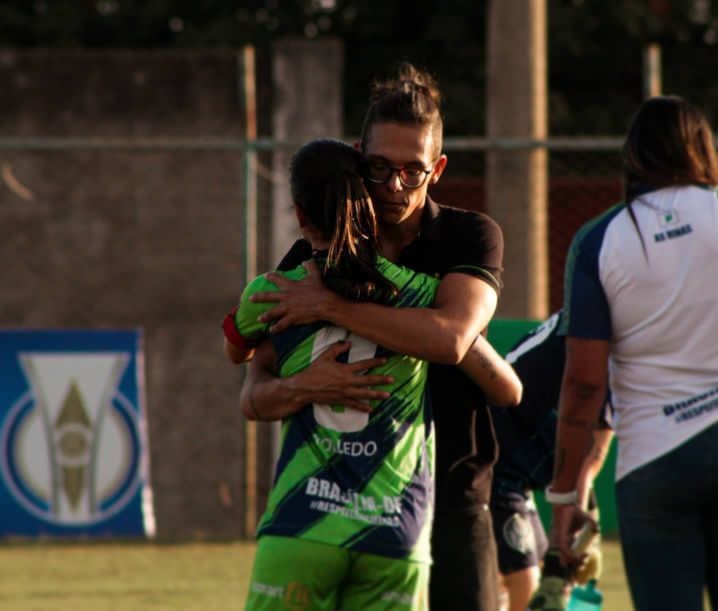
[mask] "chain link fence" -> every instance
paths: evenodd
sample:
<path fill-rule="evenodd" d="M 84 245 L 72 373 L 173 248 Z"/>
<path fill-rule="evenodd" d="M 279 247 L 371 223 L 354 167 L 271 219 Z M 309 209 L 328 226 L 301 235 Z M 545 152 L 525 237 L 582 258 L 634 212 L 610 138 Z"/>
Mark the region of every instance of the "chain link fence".
<path fill-rule="evenodd" d="M 431 194 L 439 202 L 486 212 L 486 203 L 484 195 L 485 177 L 484 172 L 486 153 L 493 150 L 525 150 L 533 148 L 545 148 L 548 152 L 548 242 L 550 301 L 549 306 L 550 311 L 560 308 L 563 300 L 563 276 L 566 254 L 573 236 L 582 224 L 621 200 L 622 194 L 620 147 L 622 142 L 621 138 L 565 138 L 545 141 L 509 140 L 491 142 L 484 140 L 448 139 L 445 147 L 450 163 L 438 184 L 432 187 Z"/>

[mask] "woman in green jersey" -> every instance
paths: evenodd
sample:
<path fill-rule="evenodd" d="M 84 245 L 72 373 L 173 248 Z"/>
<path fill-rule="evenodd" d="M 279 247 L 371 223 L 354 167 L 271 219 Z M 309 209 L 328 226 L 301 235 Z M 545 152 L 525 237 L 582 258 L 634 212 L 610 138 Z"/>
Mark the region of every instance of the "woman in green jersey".
<path fill-rule="evenodd" d="M 282 428 L 282 442 L 273 487 L 258 532 L 259 539 L 247 605 L 247 609 L 427 609 L 426 592 L 430 559 L 429 541 L 433 500 L 434 441 L 431 410 L 425 398 L 426 362 L 390 351 L 328 323 L 295 326 L 272 336 L 272 354 L 268 355 L 280 377 L 292 376 L 320 358 L 333 358 L 337 353 L 367 371 L 368 385 L 383 385 L 369 411 L 333 405 L 305 404 L 300 389 L 288 403 Z M 302 147 L 292 160 L 291 188 L 300 227 L 314 249 L 314 256 L 325 284 L 347 298 L 400 307 L 430 307 L 439 281 L 393 264 L 378 255 L 377 227 L 373 208 L 361 178 L 361 154 L 339 141 L 319 140 Z M 268 335 L 268 325 L 257 318 L 272 305 L 252 302 L 252 294 L 277 289 L 275 284 L 260 276 L 245 289 L 238 308 L 224 322 L 227 353 L 235 362 L 247 357 L 255 341 Z M 519 384 L 508 365 L 498 375 L 483 384 Z M 254 418 L 251 396 L 242 396 L 244 414 Z M 301 278 L 308 272 L 302 266 L 284 273 L 288 278 Z M 485 364 L 476 367 L 478 377 L 487 377 Z M 476 349 L 491 350 L 482 337 Z"/>

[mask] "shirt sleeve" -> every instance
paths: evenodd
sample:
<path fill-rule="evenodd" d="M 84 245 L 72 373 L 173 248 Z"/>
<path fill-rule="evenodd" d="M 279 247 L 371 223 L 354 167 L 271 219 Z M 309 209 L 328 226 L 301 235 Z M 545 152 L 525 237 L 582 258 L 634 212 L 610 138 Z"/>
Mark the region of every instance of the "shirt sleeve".
<path fill-rule="evenodd" d="M 609 340 L 611 336 L 611 322 L 609 305 L 600 279 L 599 256 L 606 227 L 605 223 L 584 226 L 574 237 L 567 257 L 564 280 L 564 316 L 559 332 L 566 336 L 587 339 Z"/>
<path fill-rule="evenodd" d="M 546 415 L 557 408 L 564 368 L 565 354 L 565 338 L 557 333 L 562 315 L 559 310 L 528 334 L 524 336 L 506 356 L 506 360 L 512 365 L 523 385 L 523 397 L 520 405 L 512 417 L 527 430 L 535 431 Z"/>
<path fill-rule="evenodd" d="M 255 343 L 268 334 L 269 324 L 258 321 L 258 317 L 273 306 L 273 303 L 255 303 L 250 300 L 251 295 L 257 292 L 264 291 L 276 291 L 278 287 L 263 276 L 259 276 L 252 281 L 244 290 L 234 316 L 234 323 L 236 331 L 243 339 L 249 343 Z"/>
<path fill-rule="evenodd" d="M 445 247 L 451 251 L 451 258 L 446 273 L 465 273 L 482 279 L 492 286 L 498 293 L 502 287 L 504 243 L 502 230 L 496 222 L 486 214 L 464 211 L 453 218 L 452 226 L 447 233 L 447 240 L 451 240 Z"/>

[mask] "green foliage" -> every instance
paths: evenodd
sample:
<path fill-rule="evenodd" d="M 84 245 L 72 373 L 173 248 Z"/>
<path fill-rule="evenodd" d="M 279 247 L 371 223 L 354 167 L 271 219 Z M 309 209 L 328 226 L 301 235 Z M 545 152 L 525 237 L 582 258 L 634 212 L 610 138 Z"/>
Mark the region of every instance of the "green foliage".
<path fill-rule="evenodd" d="M 706 108 L 710 114 L 712 108 L 718 109 L 718 97 L 708 75 L 713 74 L 718 66 L 714 45 L 718 36 L 718 3 L 706 2 L 707 13 L 703 14 L 694 10 L 699 3 L 692 0 L 618 0 L 610 2 L 603 0 L 549 0 L 550 131 L 553 135 L 623 133 L 630 117 L 641 101 L 643 94 L 642 67 L 644 48 L 649 43 L 655 42 L 661 45 L 663 61 L 663 88 L 665 92 L 683 95 Z M 675 61 L 679 57 L 684 64 Z"/>

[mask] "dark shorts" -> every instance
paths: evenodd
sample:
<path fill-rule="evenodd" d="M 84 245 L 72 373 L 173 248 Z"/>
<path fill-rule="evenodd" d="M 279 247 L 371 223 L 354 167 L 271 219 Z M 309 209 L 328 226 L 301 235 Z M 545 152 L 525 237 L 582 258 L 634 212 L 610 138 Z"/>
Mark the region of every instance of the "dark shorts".
<path fill-rule="evenodd" d="M 548 547 L 547 537 L 540 518 L 530 497 L 522 497 L 514 496 L 509 498 L 496 496 L 492 499 L 491 508 L 495 538 L 497 546 L 499 571 L 504 575 L 539 565 Z"/>

